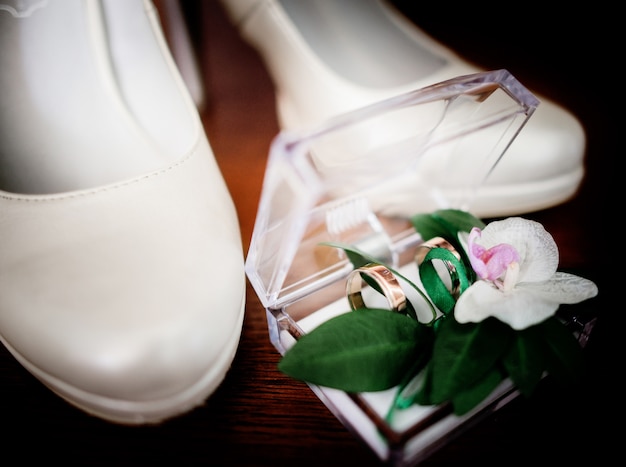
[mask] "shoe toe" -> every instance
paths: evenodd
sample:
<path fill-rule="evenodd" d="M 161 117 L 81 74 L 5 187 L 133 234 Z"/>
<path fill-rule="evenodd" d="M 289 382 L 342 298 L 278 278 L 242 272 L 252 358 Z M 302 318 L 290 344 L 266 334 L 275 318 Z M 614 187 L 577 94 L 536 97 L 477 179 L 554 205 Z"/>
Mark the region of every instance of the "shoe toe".
<path fill-rule="evenodd" d="M 554 103 L 544 99 L 512 144 L 496 170 L 490 183 L 514 183 L 521 179 L 540 180 L 578 171 L 582 165 L 585 151 L 586 141 L 585 131 L 581 124 L 573 115 Z"/>
<path fill-rule="evenodd" d="M 2 209 L 13 228 L 2 230 L 3 243 L 13 247 L 2 254 L 0 264 L 0 326 L 3 342 L 28 370 L 69 402 L 102 418 L 124 423 L 156 422 L 200 404 L 222 381 L 234 357 L 241 331 L 245 285 L 241 242 L 234 208 L 212 158 L 207 157 L 208 146 L 176 165 L 144 177 L 90 191 L 58 195 L 2 199 Z"/>
<path fill-rule="evenodd" d="M 584 158 L 586 150 L 586 133 L 578 119 L 569 112 L 550 100 L 542 99 L 540 104 L 478 192 L 473 208 L 483 216 L 501 216 L 538 210 L 561 204 L 576 194 L 584 176 Z"/>

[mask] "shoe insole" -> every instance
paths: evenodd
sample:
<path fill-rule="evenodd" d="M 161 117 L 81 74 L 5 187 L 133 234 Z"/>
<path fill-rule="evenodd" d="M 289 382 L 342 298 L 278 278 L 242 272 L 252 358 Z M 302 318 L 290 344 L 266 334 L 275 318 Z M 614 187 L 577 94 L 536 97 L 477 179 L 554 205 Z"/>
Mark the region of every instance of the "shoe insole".
<path fill-rule="evenodd" d="M 427 77 L 446 65 L 446 60 L 432 53 L 404 31 L 391 19 L 378 0 L 309 0 L 303 1 L 281 0 L 280 4 L 312 50 L 320 59 L 337 73 L 352 82 L 366 87 L 383 88 L 405 85 Z"/>

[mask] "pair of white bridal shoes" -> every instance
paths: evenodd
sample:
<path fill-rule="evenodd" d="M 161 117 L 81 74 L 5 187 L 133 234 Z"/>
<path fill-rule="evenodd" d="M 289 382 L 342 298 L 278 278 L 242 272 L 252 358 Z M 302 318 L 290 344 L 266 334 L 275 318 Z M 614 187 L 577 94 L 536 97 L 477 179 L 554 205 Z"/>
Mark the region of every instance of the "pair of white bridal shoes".
<path fill-rule="evenodd" d="M 219 387 L 232 363 L 240 338 L 244 311 L 245 287 L 242 246 L 236 211 L 205 134 L 198 113 L 167 48 L 155 8 L 149 0 L 0 0 L 0 75 L 2 88 L 0 135 L 0 340 L 22 365 L 49 388 L 75 406 L 102 419 L 123 424 L 156 423 L 188 411 L 202 403 Z"/>
<path fill-rule="evenodd" d="M 275 84 L 277 112 L 281 128 L 290 130 L 317 125 L 333 116 L 452 78 L 482 71 L 428 36 L 387 2 L 379 0 L 220 0 L 225 10 L 244 38 L 260 53 Z M 490 176 L 478 190 L 470 211 L 481 217 L 494 217 L 519 214 L 551 207 L 567 201 L 576 194 L 584 175 L 585 132 L 578 120 L 568 111 L 547 99 L 540 98 L 541 103 Z M 402 203 L 411 207 L 405 214 L 409 215 L 433 208 L 418 197 Z M 437 173 L 433 177 L 446 178 L 447 173 Z M 409 183 L 406 192 L 409 198 L 411 192 Z"/>

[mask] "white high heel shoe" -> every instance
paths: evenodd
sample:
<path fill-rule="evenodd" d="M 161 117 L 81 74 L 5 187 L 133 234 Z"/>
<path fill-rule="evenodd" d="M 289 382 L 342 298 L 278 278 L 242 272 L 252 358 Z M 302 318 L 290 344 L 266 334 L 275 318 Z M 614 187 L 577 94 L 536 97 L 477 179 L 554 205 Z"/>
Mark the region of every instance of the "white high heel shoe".
<path fill-rule="evenodd" d="M 371 103 L 459 76 L 482 71 L 431 38 L 382 0 L 313 0 L 301 1 L 279 0 L 220 0 L 242 35 L 261 55 L 275 84 L 278 119 L 282 128 L 291 129 L 316 125 L 332 116 L 362 107 Z M 488 179 L 479 189 L 472 206 L 472 212 L 479 217 L 507 216 L 551 207 L 567 201 L 577 192 L 584 175 L 585 133 L 579 121 L 565 109 L 544 98 L 540 98 L 541 104 Z M 411 215 L 427 208 L 414 199 Z"/>
<path fill-rule="evenodd" d="M 244 314 L 245 282 L 242 245 L 236 211 L 205 134 L 193 102 L 165 44 L 156 11 L 149 0 L 55 0 L 20 3 L 0 0 L 0 81 L 4 90 L 0 118 L 0 340 L 23 366 L 57 394 L 84 411 L 109 421 L 128 424 L 156 423 L 188 411 L 205 401 L 224 379 L 238 348 Z"/>

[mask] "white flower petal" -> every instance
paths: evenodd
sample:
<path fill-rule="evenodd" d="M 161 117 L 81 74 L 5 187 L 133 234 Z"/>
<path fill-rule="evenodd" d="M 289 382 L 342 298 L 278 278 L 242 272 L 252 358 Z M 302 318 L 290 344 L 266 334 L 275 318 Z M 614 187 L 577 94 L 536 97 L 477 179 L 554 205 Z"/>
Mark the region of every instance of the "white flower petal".
<path fill-rule="evenodd" d="M 454 314 L 456 320 L 460 323 L 479 322 L 490 316 L 492 311 L 492 306 L 497 305 L 502 298 L 502 293 L 494 287 L 491 283 L 484 281 L 477 281 L 462 293 L 455 305 Z"/>
<path fill-rule="evenodd" d="M 479 322 L 488 317 L 492 316 L 509 325 L 514 329 L 519 330 L 540 323 L 554 314 L 560 303 L 546 300 L 540 295 L 534 294 L 535 290 L 528 290 L 524 288 L 517 288 L 512 291 L 504 293 L 485 281 L 477 281 L 464 292 L 456 303 L 454 315 L 456 320 L 461 323 L 474 322 Z"/>
<path fill-rule="evenodd" d="M 552 236 L 545 230 L 540 223 L 532 222 L 526 232 L 525 255 L 520 254 L 520 270 L 519 281 L 535 281 L 540 282 L 549 279 L 557 270 L 559 259 L 559 254 L 557 245 Z"/>
<path fill-rule="evenodd" d="M 533 294 L 527 293 L 523 290 L 515 290 L 508 302 L 508 308 L 499 307 L 493 314 L 494 317 L 508 324 L 515 330 L 521 330 L 534 325 L 538 324 L 554 315 L 560 304 L 543 300 L 539 297 Z"/>
<path fill-rule="evenodd" d="M 517 289 L 523 289 L 544 300 L 562 304 L 575 304 L 593 297 L 598 294 L 598 289 L 595 283 L 587 279 L 574 275 L 562 272 L 556 272 L 550 279 L 541 283 L 534 282 L 530 283 L 517 283 Z"/>

